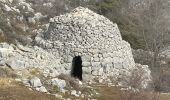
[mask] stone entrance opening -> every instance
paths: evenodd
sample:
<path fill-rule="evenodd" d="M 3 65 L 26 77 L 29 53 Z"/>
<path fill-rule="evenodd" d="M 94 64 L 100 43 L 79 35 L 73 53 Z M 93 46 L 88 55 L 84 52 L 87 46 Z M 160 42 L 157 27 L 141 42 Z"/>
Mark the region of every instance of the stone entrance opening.
<path fill-rule="evenodd" d="M 72 61 L 72 65 L 71 76 L 79 79 L 80 80 L 82 80 L 82 60 L 81 56 L 78 56 L 74 57 Z"/>

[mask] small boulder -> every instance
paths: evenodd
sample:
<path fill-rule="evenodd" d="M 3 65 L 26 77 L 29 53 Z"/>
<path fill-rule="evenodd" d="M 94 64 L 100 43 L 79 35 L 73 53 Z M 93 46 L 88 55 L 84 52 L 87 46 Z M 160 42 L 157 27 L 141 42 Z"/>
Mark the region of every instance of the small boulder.
<path fill-rule="evenodd" d="M 44 92 L 44 93 L 48 92 L 46 88 L 43 86 L 42 85 L 39 89 L 40 92 Z"/>
<path fill-rule="evenodd" d="M 59 99 L 62 99 L 63 98 L 62 95 L 56 94 L 54 94 L 55 97 Z"/>
<path fill-rule="evenodd" d="M 79 97 L 79 96 L 76 91 L 77 90 L 72 90 L 71 93 L 71 95 L 78 97 Z"/>
<path fill-rule="evenodd" d="M 56 86 L 61 90 L 65 88 L 66 87 L 66 83 L 65 80 L 63 80 L 56 78 L 54 78 L 48 81 L 50 82 L 47 82 L 51 85 Z"/>
<path fill-rule="evenodd" d="M 38 87 L 42 86 L 42 84 L 39 78 L 35 77 L 33 78 L 29 81 L 31 86 L 34 87 Z"/>
<path fill-rule="evenodd" d="M 80 81 L 78 81 L 79 83 L 79 85 L 83 85 L 84 84 Z"/>
<path fill-rule="evenodd" d="M 30 83 L 28 79 L 23 79 L 21 80 L 24 85 L 30 87 Z"/>

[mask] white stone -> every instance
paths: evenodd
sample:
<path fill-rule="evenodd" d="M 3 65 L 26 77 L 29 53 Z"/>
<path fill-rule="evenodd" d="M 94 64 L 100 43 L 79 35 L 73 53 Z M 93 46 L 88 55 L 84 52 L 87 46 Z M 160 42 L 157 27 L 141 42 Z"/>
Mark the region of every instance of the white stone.
<path fill-rule="evenodd" d="M 19 82 L 23 81 L 20 79 L 15 79 L 15 81 Z"/>
<path fill-rule="evenodd" d="M 79 96 L 76 91 L 77 90 L 72 90 L 71 93 L 71 95 L 78 97 L 79 97 Z"/>
<path fill-rule="evenodd" d="M 5 10 L 7 11 L 11 11 L 12 10 L 9 6 L 5 4 Z"/>
<path fill-rule="evenodd" d="M 61 90 L 65 88 L 66 87 L 66 83 L 65 80 L 63 80 L 56 78 L 54 78 L 48 81 L 49 83 L 50 84 L 54 86 L 56 86 Z"/>
<path fill-rule="evenodd" d="M 88 67 L 92 64 L 89 62 L 82 62 L 82 66 L 87 67 Z"/>
<path fill-rule="evenodd" d="M 102 63 L 98 62 L 93 62 L 91 63 L 93 67 L 100 67 L 100 64 Z"/>
<path fill-rule="evenodd" d="M 25 63 L 25 62 L 17 59 L 13 60 L 15 59 L 10 59 L 6 62 L 7 66 L 8 66 L 15 70 L 19 70 L 17 69 L 21 70 L 24 69 Z"/>
<path fill-rule="evenodd" d="M 62 96 L 62 95 L 57 94 L 53 94 L 56 95 L 54 96 L 60 99 L 64 98 Z"/>
<path fill-rule="evenodd" d="M 99 83 L 103 83 L 103 79 L 100 78 L 99 81 Z"/>
<path fill-rule="evenodd" d="M 59 75 L 59 74 L 58 70 L 52 69 L 49 73 L 50 78 L 51 77 L 55 77 Z"/>
<path fill-rule="evenodd" d="M 29 23 L 33 24 L 37 23 L 36 22 L 34 18 L 30 18 L 29 16 L 28 21 Z"/>
<path fill-rule="evenodd" d="M 79 85 L 82 85 L 83 84 L 80 80 L 79 83 Z"/>
<path fill-rule="evenodd" d="M 92 72 L 92 76 L 93 75 L 97 76 L 98 75 L 98 71 L 93 70 Z"/>
<path fill-rule="evenodd" d="M 30 87 L 30 83 L 28 79 L 23 79 L 21 80 L 24 85 Z"/>
<path fill-rule="evenodd" d="M 103 73 L 103 68 L 100 68 L 98 72 L 98 75 L 102 75 Z"/>
<path fill-rule="evenodd" d="M 12 0 L 7 0 L 11 3 L 14 1 Z"/>
<path fill-rule="evenodd" d="M 90 74 L 92 70 L 92 68 L 90 67 L 82 67 L 83 73 L 88 74 Z"/>
<path fill-rule="evenodd" d="M 35 77 L 30 80 L 30 85 L 34 87 L 38 87 L 42 86 L 42 84 L 39 78 L 37 77 Z"/>
<path fill-rule="evenodd" d="M 35 14 L 34 18 L 38 20 L 44 17 L 44 16 L 39 12 Z"/>
<path fill-rule="evenodd" d="M 46 3 L 43 3 L 43 6 L 48 7 L 53 7 L 53 4 L 50 2 Z"/>
<path fill-rule="evenodd" d="M 43 86 L 42 85 L 39 89 L 40 92 L 44 92 L 44 93 L 48 92 L 46 88 Z"/>

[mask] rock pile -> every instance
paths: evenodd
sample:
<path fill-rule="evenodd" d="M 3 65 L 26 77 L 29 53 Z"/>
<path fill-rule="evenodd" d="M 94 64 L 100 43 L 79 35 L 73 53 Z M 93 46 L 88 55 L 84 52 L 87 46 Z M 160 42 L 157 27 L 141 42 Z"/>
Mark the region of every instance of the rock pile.
<path fill-rule="evenodd" d="M 59 65 L 59 61 L 58 58 L 47 52 L 41 48 L 37 47 L 38 46 L 30 47 L 25 47 L 21 45 L 17 45 L 17 46 L 10 44 L 12 45 L 10 45 L 6 43 L 1 43 L 0 46 L 0 65 L 6 65 L 14 70 L 20 70 L 28 68 L 39 68 L 43 69 L 47 67 L 49 67 L 50 69 L 50 67 Z"/>
<path fill-rule="evenodd" d="M 49 28 L 48 28 L 47 32 L 41 33 L 36 37 L 36 41 L 37 45 L 38 45 L 50 52 L 56 56 L 61 58 L 61 66 L 63 66 L 66 70 L 71 71 L 72 60 L 77 56 L 81 56 L 82 60 L 83 72 L 83 77 L 86 81 L 86 79 L 91 79 L 91 77 L 96 76 L 104 76 L 102 75 L 110 76 L 114 76 L 115 79 L 119 78 L 120 74 L 123 75 L 129 75 L 131 70 L 135 67 L 135 63 L 132 54 L 130 44 L 123 40 L 122 39 L 121 35 L 117 26 L 117 24 L 114 24 L 109 20 L 103 16 L 95 13 L 92 11 L 86 8 L 80 7 L 78 7 L 71 12 L 64 15 L 58 16 L 55 17 L 51 19 Z"/>

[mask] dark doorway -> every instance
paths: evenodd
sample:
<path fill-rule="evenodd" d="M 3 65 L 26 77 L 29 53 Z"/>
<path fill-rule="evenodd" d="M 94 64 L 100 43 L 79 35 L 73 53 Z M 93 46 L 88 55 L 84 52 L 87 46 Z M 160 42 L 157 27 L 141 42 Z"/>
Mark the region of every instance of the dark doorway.
<path fill-rule="evenodd" d="M 76 56 L 75 58 L 74 56 L 72 63 L 72 67 L 71 76 L 72 76 L 79 79 L 80 80 L 82 80 L 82 60 L 80 56 Z"/>

